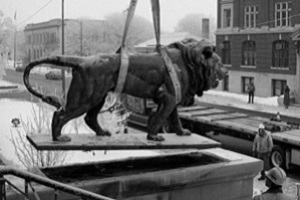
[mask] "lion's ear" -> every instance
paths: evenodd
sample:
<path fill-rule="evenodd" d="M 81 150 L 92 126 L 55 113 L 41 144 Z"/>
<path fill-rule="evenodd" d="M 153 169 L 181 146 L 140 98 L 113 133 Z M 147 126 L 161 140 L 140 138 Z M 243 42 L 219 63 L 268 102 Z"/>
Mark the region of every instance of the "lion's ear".
<path fill-rule="evenodd" d="M 205 59 L 208 59 L 212 57 L 213 53 L 213 51 L 211 47 L 204 47 L 203 52 L 202 50 L 202 54 L 203 54 Z"/>

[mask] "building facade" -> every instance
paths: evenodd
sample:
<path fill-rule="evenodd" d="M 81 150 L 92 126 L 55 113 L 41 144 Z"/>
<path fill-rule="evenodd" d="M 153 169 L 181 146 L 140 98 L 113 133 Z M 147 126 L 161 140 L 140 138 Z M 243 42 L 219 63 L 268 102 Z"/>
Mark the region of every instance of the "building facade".
<path fill-rule="evenodd" d="M 49 53 L 54 51 L 59 48 L 60 48 L 61 34 L 61 19 L 54 19 L 49 21 L 40 23 L 26 25 L 25 29 L 24 30 L 26 42 L 26 48 L 28 57 L 27 57 L 29 62 L 47 56 L 49 56 Z"/>
<path fill-rule="evenodd" d="M 300 26 L 300 0 L 218 0 L 218 21 L 216 35 L 216 46 L 217 52 L 222 58 L 223 62 L 228 68 L 229 72 L 228 76 L 219 87 L 218 89 L 236 93 L 246 93 L 248 84 L 252 79 L 256 87 L 255 95 L 263 97 L 277 96 L 282 95 L 286 84 L 291 88 L 291 95 L 298 102 L 300 102 L 300 82 L 298 44 L 297 39 Z"/>

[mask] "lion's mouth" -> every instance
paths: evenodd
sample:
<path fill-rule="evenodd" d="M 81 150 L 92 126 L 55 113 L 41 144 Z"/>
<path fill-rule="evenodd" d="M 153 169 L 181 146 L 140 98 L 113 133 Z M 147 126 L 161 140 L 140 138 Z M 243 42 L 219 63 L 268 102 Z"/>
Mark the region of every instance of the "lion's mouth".
<path fill-rule="evenodd" d="M 215 80 L 212 84 L 211 86 L 212 88 L 216 88 L 219 84 L 219 80 Z"/>

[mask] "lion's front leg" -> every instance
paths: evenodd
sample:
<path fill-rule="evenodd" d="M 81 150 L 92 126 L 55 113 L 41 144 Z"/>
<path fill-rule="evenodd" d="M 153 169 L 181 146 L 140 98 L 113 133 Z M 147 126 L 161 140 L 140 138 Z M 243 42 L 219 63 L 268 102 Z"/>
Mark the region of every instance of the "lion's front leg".
<path fill-rule="evenodd" d="M 167 117 L 167 122 L 169 127 L 169 131 L 171 132 L 175 132 L 177 135 L 182 136 L 187 136 L 191 135 L 191 131 L 187 129 L 184 129 L 182 126 L 180 119 L 178 115 L 177 106 L 175 106 L 175 107 L 168 118 Z"/>
<path fill-rule="evenodd" d="M 160 91 L 159 91 L 157 96 L 156 99 L 158 103 L 158 106 L 157 111 L 150 116 L 148 122 L 148 134 L 147 139 L 150 140 L 158 141 L 162 141 L 165 139 L 161 136 L 157 135 L 164 123 L 174 109 L 176 105 L 175 98 L 174 96 L 162 90 Z"/>

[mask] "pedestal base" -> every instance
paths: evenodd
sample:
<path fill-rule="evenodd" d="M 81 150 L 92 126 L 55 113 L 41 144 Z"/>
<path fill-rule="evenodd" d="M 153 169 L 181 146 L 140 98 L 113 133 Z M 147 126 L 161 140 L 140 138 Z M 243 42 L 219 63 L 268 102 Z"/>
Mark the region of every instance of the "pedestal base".
<path fill-rule="evenodd" d="M 175 134 L 170 133 L 166 134 L 161 134 L 166 140 L 162 142 L 157 142 L 146 139 L 146 134 L 136 133 L 130 133 L 126 134 L 114 135 L 110 137 L 106 137 L 97 136 L 94 134 L 70 134 L 72 141 L 68 142 L 62 142 L 52 141 L 52 135 L 43 135 L 43 134 L 31 136 L 27 135 L 28 141 L 38 150 L 62 150 L 66 151 L 71 150 L 123 150 L 148 149 L 204 149 L 208 148 L 219 147 L 221 144 L 215 141 L 202 136 L 196 134 L 192 134 L 189 136 L 179 136 Z"/>

